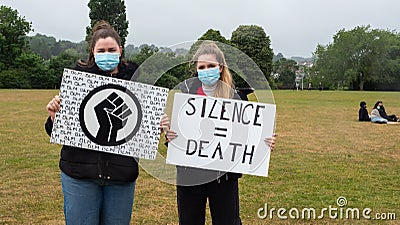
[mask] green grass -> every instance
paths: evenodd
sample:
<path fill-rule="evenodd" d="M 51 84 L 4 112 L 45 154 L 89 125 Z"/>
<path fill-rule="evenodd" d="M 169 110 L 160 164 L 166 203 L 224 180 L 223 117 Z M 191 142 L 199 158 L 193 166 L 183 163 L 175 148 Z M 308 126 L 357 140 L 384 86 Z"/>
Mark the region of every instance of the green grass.
<path fill-rule="evenodd" d="M 276 150 L 272 153 L 268 178 L 245 175 L 240 180 L 240 192 L 241 216 L 244 224 L 363 224 L 377 222 L 364 220 L 330 220 L 326 212 L 324 220 L 279 220 L 275 211 L 274 218 L 261 220 L 257 216 L 257 210 L 267 203 L 269 208 L 299 209 L 312 207 L 318 210 L 331 206 L 336 207 L 336 199 L 340 196 L 346 197 L 349 208 L 372 208 L 371 217 L 376 213 L 392 212 L 396 213 L 397 221 L 381 221 L 381 224 L 397 224 L 400 216 L 400 125 L 382 125 L 357 121 L 359 102 L 365 99 L 370 110 L 377 99 L 383 100 L 388 113 L 400 114 L 400 92 L 315 92 L 274 91 L 275 100 L 277 105 L 276 132 L 278 134 Z M 57 91 L 53 90 L 0 90 L 0 169 L 0 224 L 63 224 L 62 196 L 59 175 L 58 163 L 60 146 L 49 143 L 49 138 L 44 130 L 44 123 L 47 116 L 45 109 L 47 103 Z M 133 213 L 132 224 L 178 224 L 175 187 L 160 181 L 141 171 L 137 183 Z M 207 223 L 211 225 L 209 213 Z"/>

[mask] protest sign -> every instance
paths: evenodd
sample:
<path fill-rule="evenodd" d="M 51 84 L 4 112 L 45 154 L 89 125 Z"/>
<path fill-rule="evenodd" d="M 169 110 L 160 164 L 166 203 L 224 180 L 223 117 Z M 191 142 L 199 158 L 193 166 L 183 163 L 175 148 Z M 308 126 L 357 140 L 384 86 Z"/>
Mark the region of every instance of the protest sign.
<path fill-rule="evenodd" d="M 155 160 L 160 134 L 160 120 L 164 112 L 165 107 L 168 94 L 168 89 L 150 85 L 103 76 L 73 70 L 65 69 L 63 75 L 62 83 L 60 89 L 61 106 L 55 117 L 50 142 L 65 145 L 105 152 L 128 156 Z"/>
<path fill-rule="evenodd" d="M 207 169 L 242 173 L 263 176 L 267 176 L 270 156 L 270 149 L 264 141 L 264 139 L 273 135 L 276 107 L 276 105 L 228 99 L 223 99 L 189 94 L 175 93 L 171 123 L 171 129 L 177 133 L 178 137 L 169 143 L 167 155 L 167 163 L 176 165 Z"/>

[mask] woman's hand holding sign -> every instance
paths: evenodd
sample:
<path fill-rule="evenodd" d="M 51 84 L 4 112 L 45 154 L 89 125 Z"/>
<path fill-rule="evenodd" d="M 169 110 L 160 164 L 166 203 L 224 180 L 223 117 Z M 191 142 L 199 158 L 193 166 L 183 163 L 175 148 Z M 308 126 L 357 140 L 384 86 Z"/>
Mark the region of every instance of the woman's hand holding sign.
<path fill-rule="evenodd" d="M 58 112 L 60 108 L 60 99 L 58 95 L 57 95 L 47 104 L 46 108 L 50 116 L 52 121 L 54 122 L 54 120 L 56 112 Z"/>
<path fill-rule="evenodd" d="M 170 123 L 169 118 L 167 114 L 164 114 L 161 119 L 160 124 L 160 128 L 161 128 L 164 133 L 165 131 L 166 141 L 168 142 L 176 138 L 177 136 L 176 132 L 170 130 Z"/>
<path fill-rule="evenodd" d="M 265 138 L 265 140 L 264 140 L 267 145 L 269 145 L 271 151 L 273 151 L 275 147 L 276 140 L 276 136 L 278 136 L 274 133 L 272 137 Z"/>

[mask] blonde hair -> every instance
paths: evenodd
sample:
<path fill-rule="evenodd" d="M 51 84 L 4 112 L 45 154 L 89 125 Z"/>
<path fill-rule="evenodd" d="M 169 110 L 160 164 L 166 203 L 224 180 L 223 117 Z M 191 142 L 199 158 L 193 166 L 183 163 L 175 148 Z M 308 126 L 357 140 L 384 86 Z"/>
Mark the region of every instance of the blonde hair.
<path fill-rule="evenodd" d="M 217 61 L 222 68 L 220 79 L 223 82 L 218 82 L 217 85 L 214 95 L 214 97 L 231 98 L 232 98 L 234 93 L 233 91 L 234 85 L 233 81 L 232 76 L 227 65 L 224 54 L 223 53 L 220 49 L 214 42 L 210 41 L 205 41 L 200 45 L 198 49 L 194 55 L 193 60 L 194 64 L 197 64 L 198 58 L 202 55 L 210 54 L 211 55 L 215 55 Z"/>

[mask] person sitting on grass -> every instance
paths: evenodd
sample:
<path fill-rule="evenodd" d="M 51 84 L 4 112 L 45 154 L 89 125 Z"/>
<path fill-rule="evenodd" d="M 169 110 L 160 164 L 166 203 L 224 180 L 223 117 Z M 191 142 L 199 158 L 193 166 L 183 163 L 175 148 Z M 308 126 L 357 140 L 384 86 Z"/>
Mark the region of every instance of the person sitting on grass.
<path fill-rule="evenodd" d="M 360 103 L 359 116 L 359 121 L 371 121 L 371 119 L 368 113 L 367 109 L 367 105 L 365 101 L 361 101 Z"/>
<path fill-rule="evenodd" d="M 378 100 L 380 101 L 377 101 L 375 105 L 377 109 L 379 112 L 380 116 L 384 118 L 389 121 L 396 122 L 400 122 L 400 118 L 396 117 L 397 116 L 393 114 L 391 115 L 387 115 L 387 114 L 383 105 L 382 101 Z"/>
<path fill-rule="evenodd" d="M 389 121 L 388 120 L 382 117 L 379 112 L 378 107 L 379 107 L 378 102 L 374 105 L 373 111 L 372 109 L 371 114 L 371 122 L 376 123 L 385 124 Z"/>

